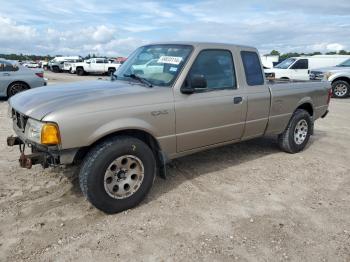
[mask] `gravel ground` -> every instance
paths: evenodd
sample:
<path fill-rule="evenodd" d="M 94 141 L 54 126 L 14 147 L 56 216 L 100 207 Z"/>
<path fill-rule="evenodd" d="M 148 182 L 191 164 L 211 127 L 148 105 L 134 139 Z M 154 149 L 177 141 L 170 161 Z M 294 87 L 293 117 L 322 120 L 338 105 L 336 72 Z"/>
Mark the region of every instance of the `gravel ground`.
<path fill-rule="evenodd" d="M 76 169 L 46 169 L 36 166 L 29 170 L 18 168 L 18 149 L 6 147 L 5 138 L 12 133 L 10 121 L 7 117 L 7 101 L 0 101 L 0 261 L 193 261 L 350 261 L 350 127 L 350 100 L 332 100 L 330 107 L 330 113 L 326 118 L 316 122 L 315 133 L 305 151 L 294 155 L 280 152 L 273 137 L 261 138 L 200 153 L 174 161 L 168 168 L 168 180 L 156 179 L 155 184 L 146 200 L 134 209 L 114 215 L 106 215 L 92 207 L 81 194 L 76 177 Z M 93 79 L 99 76 L 80 77 L 64 74 L 46 73 L 50 84 L 54 83 Z"/>

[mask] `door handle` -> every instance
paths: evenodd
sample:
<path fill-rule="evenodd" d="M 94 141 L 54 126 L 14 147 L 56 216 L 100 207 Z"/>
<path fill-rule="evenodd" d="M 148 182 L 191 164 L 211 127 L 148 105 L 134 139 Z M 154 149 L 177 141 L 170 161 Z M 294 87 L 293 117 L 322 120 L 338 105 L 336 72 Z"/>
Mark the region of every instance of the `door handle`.
<path fill-rule="evenodd" d="M 233 100 L 234 104 L 241 104 L 243 101 L 243 97 L 239 97 L 241 96 L 237 97 L 234 97 Z"/>
<path fill-rule="evenodd" d="M 3 76 L 10 76 L 10 74 L 8 73 L 3 73 Z"/>

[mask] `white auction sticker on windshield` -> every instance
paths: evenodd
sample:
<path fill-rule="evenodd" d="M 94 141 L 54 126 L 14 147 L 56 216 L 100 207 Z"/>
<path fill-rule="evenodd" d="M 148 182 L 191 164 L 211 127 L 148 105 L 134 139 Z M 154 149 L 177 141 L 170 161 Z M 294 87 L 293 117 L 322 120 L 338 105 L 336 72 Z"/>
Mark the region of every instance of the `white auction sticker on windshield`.
<path fill-rule="evenodd" d="M 181 63 L 182 57 L 166 56 L 162 56 L 158 59 L 157 63 L 173 64 L 177 65 Z"/>

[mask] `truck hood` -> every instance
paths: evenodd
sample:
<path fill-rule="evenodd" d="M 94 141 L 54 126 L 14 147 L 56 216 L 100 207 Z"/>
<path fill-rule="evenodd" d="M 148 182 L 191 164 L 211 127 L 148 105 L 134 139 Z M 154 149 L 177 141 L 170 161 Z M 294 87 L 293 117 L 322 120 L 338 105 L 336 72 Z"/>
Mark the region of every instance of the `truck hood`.
<path fill-rule="evenodd" d="M 98 81 L 88 81 L 76 82 L 68 84 L 47 86 L 31 89 L 15 95 L 9 101 L 10 106 L 23 114 L 36 119 L 41 120 L 47 115 L 58 110 L 75 106 L 84 105 L 82 104 L 93 106 L 97 101 L 102 108 L 104 103 L 113 100 L 116 105 L 116 99 L 121 97 L 132 96 L 142 93 L 154 92 L 157 88 L 149 88 L 134 82 L 97 80 Z"/>

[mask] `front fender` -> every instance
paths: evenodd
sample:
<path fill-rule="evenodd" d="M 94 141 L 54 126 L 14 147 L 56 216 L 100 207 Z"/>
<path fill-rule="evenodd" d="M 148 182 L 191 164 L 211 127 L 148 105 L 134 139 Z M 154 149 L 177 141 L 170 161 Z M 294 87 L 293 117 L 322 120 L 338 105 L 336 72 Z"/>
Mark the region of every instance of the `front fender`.
<path fill-rule="evenodd" d="M 157 137 L 156 131 L 155 128 L 145 121 L 141 119 L 133 118 L 122 118 L 107 123 L 101 126 L 97 129 L 88 137 L 87 141 L 89 145 L 93 144 L 94 143 L 100 139 L 111 134 L 115 133 L 119 131 L 130 130 L 138 130 L 143 131 L 151 135 L 155 138 Z"/>
<path fill-rule="evenodd" d="M 340 78 L 345 78 L 349 79 L 350 82 L 350 73 L 334 73 L 336 74 L 332 74 L 328 79 L 328 81 L 332 83 L 333 82 Z"/>

